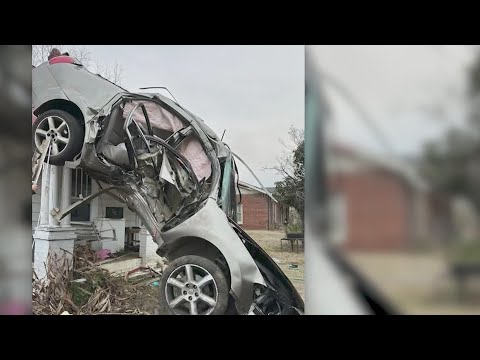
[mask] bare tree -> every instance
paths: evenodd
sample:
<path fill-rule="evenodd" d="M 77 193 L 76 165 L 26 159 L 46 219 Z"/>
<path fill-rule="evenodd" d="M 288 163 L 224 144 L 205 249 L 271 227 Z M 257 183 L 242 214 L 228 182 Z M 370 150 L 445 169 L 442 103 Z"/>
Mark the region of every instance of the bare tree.
<path fill-rule="evenodd" d="M 97 72 L 95 73 L 100 74 L 105 73 L 106 69 L 104 65 L 102 64 L 97 60 L 95 60 L 94 63 L 94 68 L 95 66 L 94 72 Z"/>
<path fill-rule="evenodd" d="M 294 126 L 290 126 L 288 134 L 290 139 L 290 144 L 286 143 L 283 139 L 278 139 L 278 140 L 284 147 L 290 151 L 294 151 L 304 140 L 304 130 L 302 129 L 295 128 Z"/>
<path fill-rule="evenodd" d="M 277 164 L 271 167 L 265 167 L 264 169 L 274 170 L 281 175 L 284 179 L 275 183 L 276 189 L 276 197 L 283 203 L 296 209 L 301 218 L 303 227 L 304 213 L 304 180 L 305 176 L 304 161 L 304 131 L 291 126 L 289 130 L 289 136 L 291 144 L 287 144 L 283 141 L 279 140 L 288 151 L 283 150 L 281 155 L 277 160 Z"/>
<path fill-rule="evenodd" d="M 95 68 L 97 73 L 103 77 L 116 84 L 120 86 L 122 82 L 123 78 L 123 68 L 124 67 L 120 66 L 116 61 L 113 67 L 111 69 L 102 64 L 98 61 L 96 61 L 95 64 Z"/>
<path fill-rule="evenodd" d="M 32 65 L 37 66 L 46 61 L 50 53 L 53 48 L 56 48 L 62 52 L 62 45 L 32 45 Z"/>
<path fill-rule="evenodd" d="M 120 86 L 123 79 L 123 67 L 117 63 L 111 68 L 109 68 L 97 60 L 92 58 L 90 51 L 84 46 L 76 46 L 67 50 L 69 54 L 77 59 L 88 69 L 93 61 L 95 68 L 95 72 L 110 81 Z M 47 60 L 48 56 L 53 48 L 57 48 L 62 54 L 65 50 L 65 46 L 61 45 L 32 45 L 32 65 L 37 66 Z"/>
<path fill-rule="evenodd" d="M 120 86 L 122 82 L 123 78 L 123 67 L 116 62 L 112 70 L 112 75 L 110 79 L 111 81 Z"/>
<path fill-rule="evenodd" d="M 304 138 L 304 130 L 296 128 L 293 126 L 291 126 L 288 133 L 290 141 L 288 143 L 281 139 L 277 140 L 286 148 L 282 152 L 281 156 L 277 158 L 277 164 L 273 166 L 262 168 L 265 170 L 274 170 L 281 175 L 288 178 L 293 179 L 298 175 L 304 176 L 302 174 L 298 174 L 299 171 L 304 171 L 302 166 L 300 170 L 295 162 L 295 155 L 298 148 L 303 146 Z"/>
<path fill-rule="evenodd" d="M 79 60 L 84 66 L 88 68 L 91 60 L 91 54 L 89 50 L 85 47 L 75 47 L 70 50 L 69 54 Z"/>

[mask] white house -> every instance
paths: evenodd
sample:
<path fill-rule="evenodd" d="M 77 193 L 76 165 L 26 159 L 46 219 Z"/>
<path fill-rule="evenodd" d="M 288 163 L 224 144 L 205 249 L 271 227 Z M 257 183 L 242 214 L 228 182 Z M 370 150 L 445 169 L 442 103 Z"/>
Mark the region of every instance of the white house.
<path fill-rule="evenodd" d="M 65 167 L 45 166 L 37 193 L 32 195 L 32 230 L 36 247 L 38 237 L 51 239 L 51 236 L 38 235 L 47 231 L 51 234 L 56 229 L 58 236 L 54 236 L 54 240 L 61 240 L 60 230 L 68 228 L 76 234 L 75 243 L 82 242 L 89 242 L 94 250 L 103 249 L 108 249 L 113 253 L 124 251 L 126 243 L 133 246 L 128 249 L 134 253 L 135 244 L 138 246 L 139 265 L 159 259 L 156 253 L 157 246 L 153 241 L 147 230 L 142 225 L 141 219 L 133 212 L 128 209 L 126 205 L 107 194 L 103 194 L 73 211 L 71 215 L 67 217 L 60 223 L 56 223 L 49 212 L 54 208 L 65 208 L 66 198 L 72 203 L 86 197 L 99 190 L 98 184 L 94 181 L 81 169 L 70 169 Z M 46 178 L 49 185 L 48 188 L 42 183 Z M 42 191 L 49 192 L 48 196 L 42 196 Z M 55 199 L 57 205 L 52 205 L 52 198 Z M 42 211 L 42 200 L 46 203 Z M 45 219 L 40 219 L 43 212 Z M 46 248 L 51 248 L 52 241 Z M 36 257 L 38 251 L 34 251 Z"/>

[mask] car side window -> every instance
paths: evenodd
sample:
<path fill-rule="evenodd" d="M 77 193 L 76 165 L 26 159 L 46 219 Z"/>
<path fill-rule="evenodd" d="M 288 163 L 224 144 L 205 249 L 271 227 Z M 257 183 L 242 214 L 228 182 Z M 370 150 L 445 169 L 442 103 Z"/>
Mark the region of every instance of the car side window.
<path fill-rule="evenodd" d="M 236 203 L 235 180 L 235 175 L 233 163 L 233 159 L 229 156 L 225 161 L 223 166 L 220 197 L 221 205 L 222 210 L 229 216 L 235 219 L 236 215 Z"/>

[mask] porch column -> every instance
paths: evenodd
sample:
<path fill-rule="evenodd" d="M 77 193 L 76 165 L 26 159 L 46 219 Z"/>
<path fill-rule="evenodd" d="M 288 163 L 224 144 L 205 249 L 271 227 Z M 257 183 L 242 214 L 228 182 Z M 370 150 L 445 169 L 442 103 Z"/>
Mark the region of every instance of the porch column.
<path fill-rule="evenodd" d="M 53 165 L 51 166 L 45 166 L 42 176 L 41 198 L 40 211 L 40 224 L 36 227 L 33 235 L 34 241 L 34 270 L 37 276 L 40 280 L 44 280 L 47 274 L 48 262 L 51 260 L 50 255 L 56 255 L 58 258 L 64 256 L 70 259 L 74 249 L 74 244 L 76 237 L 75 231 L 70 227 L 60 227 L 58 223 L 49 212 L 55 208 L 60 208 L 59 199 L 66 199 L 67 195 L 70 196 L 70 189 L 68 185 L 70 181 L 64 179 L 65 175 L 68 179 L 68 175 L 63 174 L 62 181 L 65 186 L 60 186 L 60 173 L 67 170 Z"/>
<path fill-rule="evenodd" d="M 61 204 L 61 208 L 64 209 L 71 205 L 71 201 L 72 179 L 72 169 L 63 166 L 62 171 L 62 191 Z M 71 213 L 61 220 L 61 227 L 71 227 Z"/>
<path fill-rule="evenodd" d="M 145 227 L 146 226 L 141 226 L 139 237 L 140 243 L 139 254 L 141 261 L 142 266 L 151 265 L 155 267 L 157 264 L 157 262 L 161 263 L 163 268 L 163 262 L 161 257 L 156 254 L 157 248 L 158 250 L 158 245 L 153 241 L 153 237 L 151 235 Z"/>
<path fill-rule="evenodd" d="M 44 164 L 43 166 L 44 168 L 42 172 L 41 190 L 40 197 L 41 195 L 40 204 L 40 214 L 39 212 L 40 220 L 40 227 L 48 226 L 49 222 L 49 190 L 50 186 L 49 181 L 49 167 Z"/>
<path fill-rule="evenodd" d="M 59 208 L 59 191 L 60 193 L 59 182 L 60 169 L 58 166 L 50 165 L 49 184 L 50 189 L 49 194 L 49 207 L 48 209 L 49 213 L 52 209 Z M 49 226 L 56 227 L 60 225 L 53 216 L 48 216 L 49 222 L 48 221 Z"/>
<path fill-rule="evenodd" d="M 100 215 L 99 201 L 99 197 L 96 197 L 96 198 L 90 201 L 90 221 L 94 222 Z M 100 187 L 96 181 L 92 179 L 91 186 L 91 193 L 93 194 L 99 191 L 100 191 Z"/>

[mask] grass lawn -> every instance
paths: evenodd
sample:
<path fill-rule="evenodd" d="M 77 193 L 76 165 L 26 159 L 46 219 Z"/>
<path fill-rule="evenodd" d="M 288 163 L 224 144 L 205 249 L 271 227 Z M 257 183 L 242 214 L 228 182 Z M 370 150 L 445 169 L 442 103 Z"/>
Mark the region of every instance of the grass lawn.
<path fill-rule="evenodd" d="M 284 237 L 285 233 L 281 231 L 251 230 L 246 231 L 270 256 L 274 259 L 290 280 L 304 300 L 304 256 L 303 247 L 299 245 L 299 253 L 296 252 L 296 244 L 294 247 L 294 251 L 292 253 L 290 244 L 286 242 L 283 242 L 283 251 L 281 248 L 280 239 Z M 296 264 L 297 268 L 290 268 L 289 264 Z"/>

